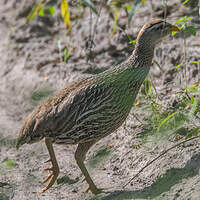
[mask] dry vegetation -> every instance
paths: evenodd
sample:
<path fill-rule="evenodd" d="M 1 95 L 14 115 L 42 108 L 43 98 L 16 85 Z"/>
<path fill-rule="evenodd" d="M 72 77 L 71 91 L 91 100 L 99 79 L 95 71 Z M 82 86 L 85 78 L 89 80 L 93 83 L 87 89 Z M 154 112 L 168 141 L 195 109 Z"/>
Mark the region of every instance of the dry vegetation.
<path fill-rule="evenodd" d="M 200 196 L 200 176 L 199 172 L 200 158 L 199 136 L 200 132 L 200 24 L 198 0 L 180 1 L 158 1 L 154 0 L 138 1 L 91 1 L 87 0 L 69 1 L 67 6 L 64 1 L 38 1 L 37 5 L 35 1 L 15 0 L 11 1 L 3 0 L 0 4 L 0 55 L 1 59 L 0 84 L 0 200 L 14 199 L 16 200 L 35 199 L 104 200 L 145 199 L 164 199 L 197 200 Z M 73 157 L 75 146 L 55 146 L 56 155 L 60 166 L 61 172 L 56 184 L 48 191 L 42 195 L 38 194 L 42 187 L 39 183 L 45 175 L 42 170 L 45 166 L 44 162 L 48 156 L 45 146 L 42 142 L 31 145 L 25 145 L 17 152 L 15 148 L 17 134 L 25 118 L 34 108 L 39 103 L 53 93 L 75 80 L 101 72 L 119 63 L 128 57 L 133 50 L 136 36 L 141 26 L 152 18 L 163 18 L 176 24 L 181 28 L 181 32 L 171 37 L 156 48 L 153 64 L 150 75 L 145 81 L 136 102 L 126 123 L 117 131 L 94 146 L 88 155 L 87 164 L 96 183 L 102 187 L 109 188 L 107 193 L 96 196 L 83 193 L 86 185 Z M 157 157 L 160 157 L 147 167 L 143 168 L 149 163 Z M 124 186 L 131 179 L 130 183 L 125 188 Z M 142 169 L 138 176 L 131 180 Z"/>

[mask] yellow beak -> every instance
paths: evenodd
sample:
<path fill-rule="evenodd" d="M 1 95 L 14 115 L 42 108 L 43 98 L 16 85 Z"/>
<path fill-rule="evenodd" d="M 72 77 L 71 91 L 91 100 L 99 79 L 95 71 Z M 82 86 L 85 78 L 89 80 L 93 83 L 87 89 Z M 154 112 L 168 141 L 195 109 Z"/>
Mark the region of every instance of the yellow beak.
<path fill-rule="evenodd" d="M 179 32 L 180 31 L 178 27 L 173 25 L 168 29 L 172 32 Z"/>

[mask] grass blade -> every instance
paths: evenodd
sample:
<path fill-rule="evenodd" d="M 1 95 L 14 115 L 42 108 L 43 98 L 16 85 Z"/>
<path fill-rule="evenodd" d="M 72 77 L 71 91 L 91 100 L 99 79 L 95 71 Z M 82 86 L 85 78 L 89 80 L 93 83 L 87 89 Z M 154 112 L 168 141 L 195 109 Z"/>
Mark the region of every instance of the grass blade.
<path fill-rule="evenodd" d="M 69 10 L 68 6 L 69 8 L 67 0 L 62 0 L 61 3 L 61 11 L 62 17 L 67 28 L 71 27 L 70 26 L 70 14 Z"/>
<path fill-rule="evenodd" d="M 28 24 L 29 22 L 35 18 L 35 17 L 43 7 L 46 2 L 46 0 L 41 0 L 43 1 L 39 1 L 41 2 L 39 3 L 36 5 L 35 5 L 26 19 L 26 23 Z"/>
<path fill-rule="evenodd" d="M 136 1 L 133 6 L 129 14 L 128 19 L 128 25 L 130 25 L 130 23 L 134 14 L 135 14 L 136 9 L 137 9 L 142 1 L 140 0 L 136 0 Z"/>
<path fill-rule="evenodd" d="M 90 7 L 88 8 L 92 9 L 93 12 L 97 15 L 98 15 L 98 13 L 93 3 L 89 0 L 81 0 L 84 5 Z"/>
<path fill-rule="evenodd" d="M 173 113 L 172 114 L 168 116 L 163 120 L 162 121 L 159 126 L 158 125 L 157 131 L 159 131 L 161 127 L 162 126 L 171 118 L 178 112 L 175 112 Z"/>

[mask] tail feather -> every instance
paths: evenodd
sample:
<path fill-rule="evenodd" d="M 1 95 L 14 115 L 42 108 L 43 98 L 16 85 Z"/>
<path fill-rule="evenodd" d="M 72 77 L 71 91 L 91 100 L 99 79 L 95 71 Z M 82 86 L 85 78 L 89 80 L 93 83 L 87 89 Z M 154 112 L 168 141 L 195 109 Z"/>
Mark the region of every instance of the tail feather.
<path fill-rule="evenodd" d="M 26 134 L 24 134 L 25 130 L 25 124 L 24 124 L 19 133 L 19 136 L 17 140 L 16 147 L 18 150 L 19 148 L 19 147 L 26 143 Z"/>
<path fill-rule="evenodd" d="M 19 149 L 19 147 L 26 143 L 32 143 L 31 140 L 31 136 L 33 133 L 33 129 L 35 121 L 34 120 L 30 120 L 30 119 L 28 116 L 27 118 L 18 135 L 19 135 L 18 138 L 16 146 L 17 149 Z"/>

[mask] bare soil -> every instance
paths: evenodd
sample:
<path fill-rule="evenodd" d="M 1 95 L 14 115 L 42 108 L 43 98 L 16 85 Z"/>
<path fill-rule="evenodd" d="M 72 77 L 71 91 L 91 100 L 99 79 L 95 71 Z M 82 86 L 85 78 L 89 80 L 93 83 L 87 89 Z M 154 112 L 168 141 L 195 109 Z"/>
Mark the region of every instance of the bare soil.
<path fill-rule="evenodd" d="M 140 169 L 166 149 L 176 144 L 176 140 L 159 140 L 154 136 L 149 136 L 144 144 L 135 149 L 137 142 L 135 138 L 135 133 L 142 133 L 142 129 L 137 126 L 141 123 L 134 116 L 135 112 L 143 123 L 148 115 L 146 110 L 141 107 L 145 105 L 145 100 L 140 99 L 142 103 L 138 109 L 134 106 L 125 124 L 114 133 L 103 139 L 90 150 L 86 162 L 87 167 L 97 186 L 107 189 L 105 193 L 95 196 L 90 193 L 84 193 L 88 185 L 82 181 L 83 177 L 74 159 L 74 152 L 77 146 L 61 146 L 53 145 L 60 168 L 60 175 L 53 187 L 43 194 L 39 194 L 43 187 L 40 183 L 48 173 L 43 172 L 43 168 L 48 167 L 48 163 L 43 162 L 48 159 L 48 152 L 43 142 L 30 145 L 25 145 L 17 151 L 15 147 L 16 138 L 25 118 L 34 108 L 38 103 L 75 80 L 100 72 L 123 61 L 131 54 L 133 47 L 129 42 L 126 34 L 118 29 L 114 35 L 110 37 L 114 21 L 105 8 L 102 9 L 94 39 L 93 55 L 89 56 L 86 44 L 90 30 L 90 10 L 86 8 L 81 19 L 79 19 L 72 29 L 71 34 L 67 35 L 65 26 L 60 17 L 59 1 L 49 2 L 57 8 L 55 16 L 37 17 L 26 25 L 26 17 L 35 1 L 12 0 L 14 1 L 0 0 L 0 7 L 0 200 L 25 200 L 30 199 L 57 200 L 61 199 L 74 200 L 91 199 L 112 200 L 137 199 L 200 200 L 200 149 L 199 140 L 193 140 L 172 150 L 148 167 L 124 188 L 123 187 Z M 155 50 L 154 58 L 162 67 L 162 71 L 157 65 L 153 64 L 150 75 L 161 98 L 160 103 L 168 106 L 180 89 L 179 78 L 181 71 L 174 71 L 174 67 L 184 61 L 183 34 L 182 32 L 174 38 L 169 38 L 161 43 Z M 178 0 L 168 1 L 167 14 L 167 20 L 173 23 L 180 17 L 187 15 L 192 17 L 192 23 L 198 28 L 196 36 L 187 35 L 187 62 L 200 61 L 200 19 L 198 15 L 198 7 L 194 5 L 184 6 Z M 143 24 L 154 18 L 162 18 L 164 14 L 162 2 L 151 0 L 140 6 L 131 23 L 130 27 L 127 26 L 127 14 L 120 10 L 119 25 L 126 29 L 126 33 L 134 39 Z M 200 63 L 188 65 L 187 77 L 188 85 L 200 80 Z M 75 5 L 71 5 L 72 20 L 74 24 L 80 11 Z M 62 53 L 65 47 L 72 52 L 66 63 L 62 59 Z M 96 16 L 93 12 L 92 29 L 96 20 Z"/>

